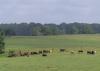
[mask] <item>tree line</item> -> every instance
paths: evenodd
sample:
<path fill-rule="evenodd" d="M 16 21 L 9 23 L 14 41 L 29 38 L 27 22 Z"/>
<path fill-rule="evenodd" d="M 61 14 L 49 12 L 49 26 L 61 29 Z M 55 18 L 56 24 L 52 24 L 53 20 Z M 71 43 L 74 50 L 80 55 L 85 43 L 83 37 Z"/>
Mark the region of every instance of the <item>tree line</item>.
<path fill-rule="evenodd" d="M 57 35 L 72 34 L 93 34 L 100 33 L 100 24 L 98 23 L 88 24 L 90 23 L 80 23 L 76 22 L 72 23 L 64 23 L 64 22 L 58 25 L 59 24 L 51 23 L 44 24 L 40 23 L 36 23 L 33 22 L 29 23 L 18 23 L 4 24 L 0 24 L 0 29 L 3 30 L 6 36 L 33 36 L 48 35 Z"/>

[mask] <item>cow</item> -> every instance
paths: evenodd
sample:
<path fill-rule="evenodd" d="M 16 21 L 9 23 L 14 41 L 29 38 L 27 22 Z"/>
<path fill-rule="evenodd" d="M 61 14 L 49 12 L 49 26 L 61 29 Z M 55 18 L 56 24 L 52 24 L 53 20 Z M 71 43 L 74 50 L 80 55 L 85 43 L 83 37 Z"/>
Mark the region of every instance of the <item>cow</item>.
<path fill-rule="evenodd" d="M 10 51 L 9 49 L 8 56 L 9 57 L 16 57 L 16 55 L 15 51 Z"/>
<path fill-rule="evenodd" d="M 60 52 L 62 52 L 66 51 L 66 49 L 60 49 Z"/>
<path fill-rule="evenodd" d="M 52 53 L 52 50 L 43 50 L 43 53 Z"/>
<path fill-rule="evenodd" d="M 21 50 L 20 49 L 19 54 L 20 56 L 24 56 Z"/>
<path fill-rule="evenodd" d="M 32 55 L 37 55 L 38 53 L 39 52 L 34 51 L 29 53 Z"/>
<path fill-rule="evenodd" d="M 19 55 L 21 56 L 25 56 L 29 57 L 29 52 L 25 52 L 19 51 Z"/>
<path fill-rule="evenodd" d="M 78 50 L 78 53 L 83 53 L 85 51 L 82 50 Z"/>
<path fill-rule="evenodd" d="M 76 52 L 72 51 L 69 53 L 73 54 Z"/>
<path fill-rule="evenodd" d="M 42 56 L 47 56 L 47 54 L 42 54 Z"/>
<path fill-rule="evenodd" d="M 29 52 L 24 52 L 24 56 L 30 57 L 29 56 Z"/>
<path fill-rule="evenodd" d="M 48 49 L 49 53 L 50 53 L 54 52 L 53 51 L 51 48 L 49 51 Z"/>
<path fill-rule="evenodd" d="M 41 50 L 39 50 L 38 53 L 41 54 L 44 52 Z"/>
<path fill-rule="evenodd" d="M 94 50 L 90 51 L 87 51 L 87 54 L 92 54 L 92 55 L 96 54 L 96 51 L 92 51 Z"/>

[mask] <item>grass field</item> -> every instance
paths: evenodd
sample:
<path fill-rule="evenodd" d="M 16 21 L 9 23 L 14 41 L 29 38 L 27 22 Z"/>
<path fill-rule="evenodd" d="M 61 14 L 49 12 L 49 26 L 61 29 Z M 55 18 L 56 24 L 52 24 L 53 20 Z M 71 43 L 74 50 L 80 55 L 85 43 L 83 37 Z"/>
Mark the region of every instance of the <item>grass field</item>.
<path fill-rule="evenodd" d="M 1 54 L 0 63 L 0 70 L 3 71 L 100 71 L 100 39 L 100 35 L 96 34 L 98 35 L 72 35 L 54 36 L 36 36 L 38 37 L 24 36 L 8 37 L 7 36 L 5 40 L 6 44 L 6 51 L 11 50 L 33 50 L 50 49 L 54 49 L 53 53 L 50 53 L 47 57 L 43 57 L 40 55 L 35 55 L 28 57 L 19 57 L 9 58 L 2 55 Z M 86 52 L 88 50 L 95 50 L 98 52 L 94 55 L 87 55 Z M 67 52 L 62 53 L 60 52 L 59 51 L 60 48 L 66 48 Z M 85 51 L 83 54 L 79 54 L 76 52 L 80 49 L 81 49 Z M 74 54 L 70 54 L 70 51 L 75 51 L 75 53 Z"/>

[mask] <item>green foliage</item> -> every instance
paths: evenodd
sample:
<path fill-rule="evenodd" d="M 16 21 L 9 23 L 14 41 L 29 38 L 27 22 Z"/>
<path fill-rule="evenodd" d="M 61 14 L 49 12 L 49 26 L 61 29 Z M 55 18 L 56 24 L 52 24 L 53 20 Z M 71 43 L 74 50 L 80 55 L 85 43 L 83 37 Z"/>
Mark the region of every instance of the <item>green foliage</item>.
<path fill-rule="evenodd" d="M 78 34 L 79 33 L 79 29 L 75 26 L 72 26 L 71 34 Z"/>
<path fill-rule="evenodd" d="M 55 35 L 70 34 L 87 34 L 100 33 L 100 24 L 95 24 L 81 23 L 76 22 L 72 23 L 67 23 L 69 24 L 62 22 L 64 23 L 59 24 L 51 23 L 44 24 L 40 23 L 25 23 L 15 24 L 17 23 L 11 24 L 0 24 L 0 28 L 3 30 L 4 30 L 6 36 L 16 36 L 14 35 L 21 36 L 32 36 L 33 34 L 33 36 L 48 35 Z"/>
<path fill-rule="evenodd" d="M 34 33 L 31 35 L 36 36 L 42 35 L 41 34 L 40 30 L 41 31 L 40 27 L 34 27 L 32 32 Z"/>
<path fill-rule="evenodd" d="M 83 32 L 81 33 L 85 34 L 89 34 L 87 33 L 92 34 L 94 33 L 94 32 L 91 26 L 92 25 L 86 24 L 84 25 L 83 26 L 83 30 L 82 28 Z"/>
<path fill-rule="evenodd" d="M 0 54 L 3 53 L 4 53 L 4 49 L 5 45 L 4 40 L 4 35 L 3 31 L 0 31 Z"/>

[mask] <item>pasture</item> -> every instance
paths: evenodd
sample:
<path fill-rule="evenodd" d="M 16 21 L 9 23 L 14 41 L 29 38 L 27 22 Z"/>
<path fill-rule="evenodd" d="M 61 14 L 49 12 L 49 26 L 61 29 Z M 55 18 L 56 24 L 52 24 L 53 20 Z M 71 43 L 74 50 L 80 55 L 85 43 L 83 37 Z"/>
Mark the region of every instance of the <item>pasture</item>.
<path fill-rule="evenodd" d="M 3 71 L 100 71 L 100 53 L 100 35 L 98 34 L 96 35 L 73 35 L 49 36 L 22 36 L 6 37 L 5 41 L 6 43 L 6 52 L 10 51 L 8 50 L 12 50 L 19 51 L 17 50 L 28 51 L 36 51 L 44 49 L 53 49 L 53 52 L 49 54 L 47 55 L 49 56 L 44 57 L 40 55 L 32 55 L 29 57 L 11 57 L 13 58 L 6 57 L 6 53 L 2 55 L 0 55 L 0 70 Z M 89 55 L 85 52 L 88 50 L 94 50 L 98 52 L 94 55 Z M 59 52 L 60 47 L 61 48 L 65 48 L 67 50 L 64 52 Z M 80 54 L 77 51 L 79 50 L 83 50 L 84 52 Z M 74 51 L 74 54 L 69 53 L 72 51 Z"/>

